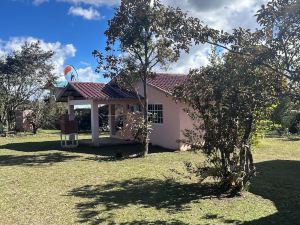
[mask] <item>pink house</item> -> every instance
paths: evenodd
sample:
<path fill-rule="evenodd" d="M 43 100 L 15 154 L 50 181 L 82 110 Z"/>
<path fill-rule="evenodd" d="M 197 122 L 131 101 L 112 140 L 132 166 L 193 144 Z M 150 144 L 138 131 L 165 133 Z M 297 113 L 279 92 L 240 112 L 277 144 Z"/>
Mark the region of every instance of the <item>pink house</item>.
<path fill-rule="evenodd" d="M 101 105 L 109 105 L 109 115 L 110 138 L 128 139 L 132 138 L 130 133 L 126 131 L 126 127 L 118 131 L 116 129 L 116 125 L 121 116 L 124 123 L 129 122 L 130 114 L 139 109 L 140 102 L 134 93 L 126 91 L 111 83 L 106 84 L 96 83 L 70 82 L 66 87 L 57 94 L 57 101 L 68 102 L 68 111 L 70 119 L 74 119 L 74 105 L 91 105 L 92 144 L 98 146 L 101 142 L 99 135 L 99 126 L 98 107 Z M 177 141 L 183 137 L 183 129 L 193 129 L 193 123 L 189 116 L 183 111 L 187 106 L 182 103 L 175 102 L 171 94 L 173 90 L 176 86 L 184 83 L 187 76 L 170 74 L 158 74 L 154 79 L 148 79 L 148 98 L 149 102 L 148 111 L 156 116 L 152 120 L 152 130 L 150 138 L 150 142 L 154 145 L 161 146 L 168 149 L 185 150 L 187 147 Z M 142 83 L 136 83 L 136 89 L 141 98 L 143 96 L 143 87 Z"/>

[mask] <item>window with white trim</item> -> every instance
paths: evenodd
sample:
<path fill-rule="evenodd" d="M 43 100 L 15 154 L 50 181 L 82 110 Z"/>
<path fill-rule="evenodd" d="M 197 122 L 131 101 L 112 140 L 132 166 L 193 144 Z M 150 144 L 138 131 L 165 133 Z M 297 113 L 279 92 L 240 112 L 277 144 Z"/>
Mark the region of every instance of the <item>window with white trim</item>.
<path fill-rule="evenodd" d="M 148 107 L 148 120 L 153 123 L 156 124 L 163 124 L 163 105 L 161 104 L 149 104 Z"/>

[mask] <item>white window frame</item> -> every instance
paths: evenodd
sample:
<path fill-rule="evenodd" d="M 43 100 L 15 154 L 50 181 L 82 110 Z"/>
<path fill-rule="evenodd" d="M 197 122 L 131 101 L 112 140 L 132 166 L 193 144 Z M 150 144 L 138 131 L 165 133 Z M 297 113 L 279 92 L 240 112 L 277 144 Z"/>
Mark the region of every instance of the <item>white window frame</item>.
<path fill-rule="evenodd" d="M 163 104 L 148 104 L 148 119 L 151 123 L 156 124 L 163 124 L 164 122 L 164 109 Z"/>

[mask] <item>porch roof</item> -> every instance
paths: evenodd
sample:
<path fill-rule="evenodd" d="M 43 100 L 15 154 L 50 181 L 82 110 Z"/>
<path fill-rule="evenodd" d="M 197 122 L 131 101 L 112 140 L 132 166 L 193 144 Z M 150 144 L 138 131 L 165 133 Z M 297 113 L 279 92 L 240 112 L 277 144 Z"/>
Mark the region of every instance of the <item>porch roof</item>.
<path fill-rule="evenodd" d="M 101 101 L 116 100 L 130 100 L 137 99 L 137 97 L 135 93 L 134 92 L 130 92 L 120 88 L 118 86 L 110 84 L 99 83 L 85 82 L 69 82 L 67 86 L 58 94 L 57 98 L 56 98 L 58 102 L 66 102 L 68 101 L 68 97 L 71 96 L 75 98 L 73 99 L 84 100 L 97 100 Z"/>

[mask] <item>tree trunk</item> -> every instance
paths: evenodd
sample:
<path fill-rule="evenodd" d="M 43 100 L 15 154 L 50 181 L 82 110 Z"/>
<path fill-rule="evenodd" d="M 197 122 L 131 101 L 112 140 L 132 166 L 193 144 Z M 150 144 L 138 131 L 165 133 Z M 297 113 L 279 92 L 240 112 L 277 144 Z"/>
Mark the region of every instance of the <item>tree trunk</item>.
<path fill-rule="evenodd" d="M 144 141 L 144 157 L 148 155 L 149 151 L 149 138 L 148 121 L 148 96 L 147 80 L 146 76 L 143 77 L 145 77 L 143 82 L 144 88 L 144 126 L 146 130 L 146 134 L 144 138 L 145 138 Z"/>
<path fill-rule="evenodd" d="M 8 132 L 12 131 L 12 118 L 10 113 L 12 112 L 8 111 L 7 110 L 6 120 L 7 126 L 7 130 Z"/>
<path fill-rule="evenodd" d="M 251 115 L 246 119 L 245 133 L 242 140 L 242 143 L 240 151 L 240 163 L 241 171 L 245 173 L 242 184 L 244 186 L 240 188 L 243 188 L 255 173 L 255 169 L 252 152 L 251 151 L 251 137 L 253 126 L 253 116 Z"/>
<path fill-rule="evenodd" d="M 35 123 L 32 123 L 32 130 L 34 135 L 38 134 L 37 133 L 38 128 Z"/>

